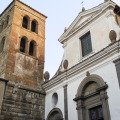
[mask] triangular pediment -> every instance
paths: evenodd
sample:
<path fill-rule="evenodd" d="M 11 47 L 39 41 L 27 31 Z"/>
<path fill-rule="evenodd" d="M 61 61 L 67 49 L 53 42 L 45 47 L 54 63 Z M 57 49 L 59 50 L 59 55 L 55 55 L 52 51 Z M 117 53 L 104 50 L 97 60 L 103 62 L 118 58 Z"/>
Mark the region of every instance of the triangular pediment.
<path fill-rule="evenodd" d="M 95 17 L 95 16 L 99 15 L 102 11 L 110 6 L 114 7 L 115 3 L 111 1 L 107 1 L 109 2 L 105 2 L 99 5 L 98 6 L 91 9 L 87 10 L 84 11 L 79 13 L 79 14 L 68 28 L 67 30 L 66 28 L 66 30 L 61 36 L 59 39 L 59 40 L 62 44 L 64 40 L 79 28 L 85 26 L 88 22 L 92 21 Z"/>
<path fill-rule="evenodd" d="M 79 16 L 79 18 L 71 29 L 68 33 L 67 35 L 71 34 L 71 32 L 72 32 L 79 28 L 79 27 L 84 26 L 84 24 L 88 22 L 90 20 L 96 15 L 100 12 L 98 11 L 100 10 L 96 11 L 92 13 L 87 14 Z"/>
<path fill-rule="evenodd" d="M 74 29 L 81 25 L 83 23 L 90 19 L 94 14 L 88 14 L 90 15 L 81 16 L 77 23 L 76 24 L 73 28 Z"/>

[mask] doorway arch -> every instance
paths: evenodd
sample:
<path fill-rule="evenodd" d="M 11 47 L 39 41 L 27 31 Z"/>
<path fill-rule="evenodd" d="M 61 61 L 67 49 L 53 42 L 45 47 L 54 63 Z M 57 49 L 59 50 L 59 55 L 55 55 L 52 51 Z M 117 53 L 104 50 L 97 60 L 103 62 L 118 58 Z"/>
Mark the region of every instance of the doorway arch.
<path fill-rule="evenodd" d="M 109 110 L 108 101 L 107 90 L 108 86 L 100 76 L 94 74 L 90 75 L 83 79 L 81 83 L 78 88 L 77 95 L 76 93 L 76 98 L 73 100 L 76 101 L 77 105 L 78 116 L 78 120 L 110 120 L 110 114 Z"/>
<path fill-rule="evenodd" d="M 62 112 L 59 108 L 56 108 L 52 109 L 48 115 L 47 120 L 63 120 L 63 116 Z"/>

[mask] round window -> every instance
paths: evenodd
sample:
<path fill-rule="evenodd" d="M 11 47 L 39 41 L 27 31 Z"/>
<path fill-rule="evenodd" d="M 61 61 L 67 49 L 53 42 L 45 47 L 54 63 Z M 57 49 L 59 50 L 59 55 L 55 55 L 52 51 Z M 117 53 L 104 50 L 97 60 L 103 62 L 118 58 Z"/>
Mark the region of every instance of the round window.
<path fill-rule="evenodd" d="M 58 94 L 56 93 L 55 92 L 52 96 L 52 104 L 55 106 L 58 102 Z"/>

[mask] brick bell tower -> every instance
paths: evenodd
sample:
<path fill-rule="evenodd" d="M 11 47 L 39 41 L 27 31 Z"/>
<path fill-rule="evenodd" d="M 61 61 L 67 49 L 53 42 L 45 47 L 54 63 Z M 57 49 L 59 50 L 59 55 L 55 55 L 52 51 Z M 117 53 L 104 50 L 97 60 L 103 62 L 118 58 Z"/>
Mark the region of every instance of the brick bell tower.
<path fill-rule="evenodd" d="M 0 80 L 4 81 L 4 79 L 8 81 L 4 90 L 5 91 L 3 96 L 4 96 L 2 100 L 0 120 L 29 120 L 27 119 L 34 120 L 42 120 L 44 117 L 44 100 L 45 94 L 41 88 L 41 84 L 43 80 L 44 63 L 44 59 L 45 37 L 45 21 L 47 17 L 41 13 L 40 13 L 29 6 L 23 3 L 19 0 L 13 0 L 7 8 L 1 13 L 0 18 Z"/>

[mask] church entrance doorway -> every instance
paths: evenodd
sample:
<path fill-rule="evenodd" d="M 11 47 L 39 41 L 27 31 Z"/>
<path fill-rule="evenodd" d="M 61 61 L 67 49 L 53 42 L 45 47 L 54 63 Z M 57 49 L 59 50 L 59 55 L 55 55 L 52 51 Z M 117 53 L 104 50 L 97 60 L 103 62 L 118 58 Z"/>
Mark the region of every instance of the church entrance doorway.
<path fill-rule="evenodd" d="M 110 116 L 109 109 L 108 101 L 107 90 L 108 86 L 100 76 L 96 75 L 90 75 L 86 77 L 81 83 L 78 89 L 78 91 L 75 99 L 73 100 L 76 101 L 77 105 L 78 116 L 78 120 L 110 120 Z"/>

